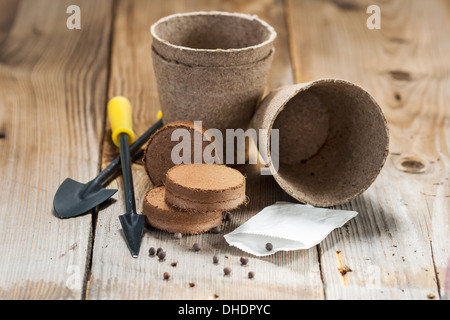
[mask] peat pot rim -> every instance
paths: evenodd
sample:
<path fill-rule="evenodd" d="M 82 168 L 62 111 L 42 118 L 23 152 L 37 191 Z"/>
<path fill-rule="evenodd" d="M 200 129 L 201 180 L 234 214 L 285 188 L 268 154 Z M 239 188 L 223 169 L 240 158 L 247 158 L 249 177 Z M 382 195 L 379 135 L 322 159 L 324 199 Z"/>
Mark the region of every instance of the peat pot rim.
<path fill-rule="evenodd" d="M 207 66 L 217 66 L 240 65 L 250 64 L 263 59 L 270 55 L 273 48 L 273 43 L 278 35 L 274 28 L 256 15 L 218 11 L 198 11 L 194 12 L 173 14 L 162 18 L 156 22 L 149 28 L 153 39 L 153 50 L 165 59 L 171 61 L 188 65 Z M 192 23 L 196 17 L 222 17 L 246 20 L 251 23 L 256 22 L 259 27 L 262 39 L 255 44 L 229 48 L 198 48 L 175 43 L 161 36 L 162 28 L 167 27 L 172 23 L 175 25 L 182 19 L 186 20 L 186 24 Z M 256 31 L 256 29 L 247 31 Z"/>
<path fill-rule="evenodd" d="M 358 85 L 348 81 L 340 79 L 325 78 L 309 82 L 285 86 L 277 89 L 270 93 L 266 98 L 270 95 L 276 95 L 281 92 L 283 96 L 283 101 L 276 107 L 277 109 L 271 118 L 261 122 L 262 126 L 269 131 L 265 142 L 268 158 L 268 166 L 274 178 L 284 191 L 297 200 L 307 204 L 319 207 L 328 207 L 345 204 L 351 201 L 360 195 L 370 187 L 376 179 L 384 166 L 389 152 L 389 131 L 386 119 L 381 108 L 369 92 Z M 280 170 L 276 170 L 272 161 L 270 144 L 271 138 L 271 131 L 277 118 L 291 100 L 299 94 L 317 86 L 327 85 L 328 84 L 336 84 L 344 86 L 349 90 L 357 90 L 366 101 L 368 101 L 373 109 L 376 110 L 376 115 L 384 125 L 385 132 L 379 133 L 386 138 L 385 143 L 385 149 L 379 148 L 378 152 L 383 152 L 382 158 L 378 164 L 376 172 L 369 177 L 368 175 L 362 184 L 360 184 L 358 191 L 348 195 L 339 199 L 325 199 L 318 200 L 301 190 L 293 189 L 290 185 L 284 178 L 280 176 Z M 258 108 L 264 104 L 264 99 Z"/>
<path fill-rule="evenodd" d="M 152 51 L 152 59 L 157 59 L 161 62 L 167 65 L 171 66 L 175 68 L 180 66 L 184 68 L 191 69 L 217 70 L 247 69 L 251 69 L 255 67 L 255 66 L 267 64 L 271 65 L 276 52 L 276 48 L 272 48 L 269 52 L 269 54 L 260 60 L 245 64 L 227 65 L 214 65 L 210 66 L 204 65 L 199 65 L 185 64 L 175 61 L 166 59 L 162 56 L 153 48 Z"/>

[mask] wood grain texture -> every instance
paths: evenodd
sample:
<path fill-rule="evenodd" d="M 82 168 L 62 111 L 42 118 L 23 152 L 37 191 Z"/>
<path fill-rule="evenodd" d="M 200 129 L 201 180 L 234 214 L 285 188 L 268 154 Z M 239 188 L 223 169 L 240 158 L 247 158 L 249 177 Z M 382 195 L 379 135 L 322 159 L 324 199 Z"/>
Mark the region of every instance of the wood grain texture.
<path fill-rule="evenodd" d="M 445 270 L 450 254 L 450 107 L 450 2 L 445 0 L 424 1 L 313 0 L 175 0 L 157 1 L 135 0 L 59 0 L 0 1 L 0 175 L 5 185 L 0 194 L 0 299 L 397 299 L 439 299 L 444 297 Z M 359 211 L 359 215 L 345 226 L 332 232 L 321 244 L 309 250 L 279 253 L 260 258 L 250 256 L 247 266 L 240 265 L 239 259 L 245 253 L 228 245 L 223 237 L 263 208 L 279 200 L 294 201 L 268 176 L 260 176 L 257 166 L 244 165 L 237 168 L 247 177 L 248 205 L 235 211 L 232 221 L 223 221 L 221 233 L 185 236 L 177 240 L 170 234 L 150 228 L 146 229 L 139 258 L 132 260 L 117 217 L 125 212 L 121 177 L 112 180 L 108 188 L 119 188 L 119 193 L 92 214 L 68 220 L 60 220 L 52 211 L 53 195 L 66 176 L 84 183 L 90 180 L 119 153 L 110 140 L 110 130 L 105 110 L 107 99 L 117 95 L 127 96 L 131 100 L 136 134 L 141 135 L 155 120 L 159 105 L 150 52 L 150 25 L 170 13 L 219 10 L 257 14 L 277 30 L 276 53 L 266 91 L 285 85 L 323 78 L 340 78 L 354 82 L 369 91 L 379 103 L 387 118 L 390 131 L 390 155 L 380 176 L 365 193 L 353 201 L 336 208 Z M 141 213 L 144 194 L 152 186 L 140 161 L 134 161 L 133 170 L 137 209 Z M 79 4 L 82 14 L 82 30 L 68 30 L 66 7 Z M 376 3 L 381 9 L 381 30 L 368 30 L 366 7 Z M 167 252 L 164 262 L 146 254 L 149 247 L 162 248 Z M 231 276 L 223 276 L 224 266 L 232 269 Z M 201 251 L 191 250 L 194 243 L 200 243 Z M 214 254 L 220 259 L 216 266 L 211 260 Z M 246 278 L 249 271 L 255 272 L 255 279 Z M 170 280 L 163 280 L 164 271 L 171 275 Z"/>
<path fill-rule="evenodd" d="M 115 197 L 116 202 L 99 213 L 95 236 L 91 275 L 87 295 L 88 299 L 287 299 L 323 298 L 323 289 L 321 285 L 317 252 L 315 248 L 304 251 L 277 254 L 264 258 L 250 258 L 248 266 L 241 266 L 239 260 L 244 253 L 238 249 L 229 247 L 223 237 L 264 207 L 278 200 L 292 200 L 282 191 L 271 177 L 260 176 L 258 167 L 243 165 L 240 169 L 247 177 L 247 194 L 251 200 L 248 206 L 235 211 L 233 221 L 224 222 L 220 234 L 209 233 L 193 236 L 186 236 L 179 240 L 174 240 L 173 235 L 153 229 L 147 229 L 143 238 L 139 259 L 132 259 L 127 249 L 117 216 L 124 213 L 122 188 Z M 158 7 L 147 1 L 119 1 L 116 13 L 112 54 L 110 89 L 109 96 L 122 95 L 129 97 L 133 105 L 136 132 L 143 132 L 153 123 L 159 104 L 150 56 L 151 40 L 149 32 L 150 25 L 166 15 L 178 12 L 220 10 L 257 14 L 275 27 L 278 33 L 277 52 L 268 83 L 268 90 L 294 82 L 290 61 L 284 7 L 281 1 L 165 1 Z M 145 192 L 152 187 L 143 167 L 135 163 L 133 170 L 138 213 L 142 211 L 142 203 Z M 150 246 L 163 248 L 167 253 L 165 261 L 149 257 L 147 252 Z M 105 163 L 117 152 L 106 139 L 104 147 Z M 194 252 L 191 247 L 197 242 L 203 248 L 200 252 Z M 228 266 L 233 270 L 230 276 L 224 276 L 223 268 Z M 111 187 L 121 187 L 121 177 L 112 183 Z M 215 266 L 211 260 L 215 254 L 219 257 L 219 263 Z M 255 271 L 255 279 L 248 280 L 248 271 Z M 163 280 L 163 272 L 170 272 L 170 280 Z M 176 267 L 171 266 L 171 262 L 178 262 Z M 188 283 L 196 283 L 193 288 Z"/>
<path fill-rule="evenodd" d="M 72 1 L 0 1 L 0 146 L 2 155 L 0 159 L 0 173 L 4 186 L 0 192 L 0 299 L 80 299 L 83 295 L 83 281 L 91 246 L 91 215 L 69 220 L 60 220 L 52 211 L 53 195 L 66 176 L 86 183 L 98 171 L 99 141 L 103 134 L 103 118 L 109 50 L 110 1 L 77 1 L 83 9 L 82 30 L 68 30 L 66 26 L 67 8 Z"/>
<path fill-rule="evenodd" d="M 450 136 L 448 99 L 450 94 L 450 64 L 448 57 L 450 38 L 450 13 L 448 1 L 357 1 L 304 1 L 288 0 L 287 7 L 291 45 L 296 81 L 305 82 L 320 78 L 342 78 L 356 83 L 368 90 L 380 104 L 388 120 L 391 138 L 390 145 L 391 154 L 380 176 L 367 192 L 342 208 L 355 210 L 361 213 L 345 228 L 334 232 L 320 245 L 322 274 L 326 299 L 424 299 L 442 296 L 445 270 L 450 252 L 448 245 L 450 232 L 449 215 L 449 148 Z M 368 30 L 366 8 L 372 4 L 378 4 L 381 10 L 381 30 Z M 343 261 L 353 270 L 348 275 L 348 286 L 343 288 L 336 264 L 335 251 L 341 251 Z"/>

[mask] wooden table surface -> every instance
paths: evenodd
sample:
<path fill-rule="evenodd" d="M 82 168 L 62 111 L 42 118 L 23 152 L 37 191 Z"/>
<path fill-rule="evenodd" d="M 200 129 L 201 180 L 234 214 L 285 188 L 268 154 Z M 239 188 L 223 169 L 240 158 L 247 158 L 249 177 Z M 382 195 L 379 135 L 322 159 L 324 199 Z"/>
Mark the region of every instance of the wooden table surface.
<path fill-rule="evenodd" d="M 445 298 L 446 271 L 450 249 L 450 0 L 403 0 L 381 1 L 347 0 L 253 0 L 249 1 L 187 0 L 142 1 L 110 0 L 0 0 L 0 176 L 5 185 L 0 192 L 0 299 L 441 299 Z M 241 266 L 239 260 L 244 253 L 226 243 L 223 236 L 264 208 L 278 200 L 293 201 L 270 176 L 260 176 L 253 165 L 239 167 L 248 177 L 249 206 L 234 212 L 234 220 L 225 222 L 219 234 L 210 233 L 174 239 L 173 235 L 151 229 L 145 230 L 139 259 L 131 258 L 122 234 L 118 216 L 124 213 L 122 180 L 119 175 L 108 187 L 120 189 L 111 200 L 87 215 L 67 220 L 58 219 L 52 209 L 53 195 L 66 176 L 87 183 L 119 152 L 111 143 L 106 111 L 107 100 L 116 95 L 126 95 L 132 103 L 135 131 L 139 137 L 156 119 L 156 111 L 160 109 L 150 53 L 150 25 L 169 13 L 217 10 L 258 14 L 277 30 L 276 53 L 267 89 L 323 78 L 339 78 L 354 82 L 369 91 L 379 103 L 387 118 L 390 131 L 390 153 L 385 166 L 374 184 L 357 199 L 336 208 L 359 211 L 359 215 L 345 226 L 334 231 L 320 244 L 308 250 L 281 252 L 262 258 L 250 256 L 248 266 Z M 141 163 L 137 161 L 133 166 L 137 206 L 141 210 L 144 193 L 152 187 Z M 81 30 L 69 30 L 66 26 L 68 5 L 77 4 L 81 10 Z M 381 10 L 381 30 L 369 30 L 365 24 L 370 15 L 366 11 L 370 4 L 378 4 Z M 164 248 L 168 255 L 163 263 L 148 256 L 147 251 L 151 246 Z M 352 270 L 342 277 L 338 269 L 341 264 Z M 232 275 L 224 278 L 222 269 L 227 266 L 233 269 Z M 202 246 L 200 253 L 190 249 L 195 241 Z M 171 280 L 163 280 L 163 272 L 171 273 Z M 217 265 L 212 264 L 213 254 L 221 259 Z M 246 278 L 249 271 L 255 271 L 255 279 Z"/>

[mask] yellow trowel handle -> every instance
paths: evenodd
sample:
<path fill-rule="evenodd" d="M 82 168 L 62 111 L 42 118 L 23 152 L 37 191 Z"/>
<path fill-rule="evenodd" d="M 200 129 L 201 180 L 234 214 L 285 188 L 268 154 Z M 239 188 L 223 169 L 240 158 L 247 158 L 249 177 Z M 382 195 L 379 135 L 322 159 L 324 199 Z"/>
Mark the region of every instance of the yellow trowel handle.
<path fill-rule="evenodd" d="M 135 134 L 133 130 L 132 117 L 131 109 L 131 105 L 128 99 L 124 97 L 118 96 L 111 99 L 108 104 L 107 108 L 108 116 L 110 120 L 112 132 L 112 140 L 117 147 L 120 147 L 119 137 L 121 133 L 126 133 L 128 136 L 128 141 L 129 145 L 133 144 L 135 140 Z"/>

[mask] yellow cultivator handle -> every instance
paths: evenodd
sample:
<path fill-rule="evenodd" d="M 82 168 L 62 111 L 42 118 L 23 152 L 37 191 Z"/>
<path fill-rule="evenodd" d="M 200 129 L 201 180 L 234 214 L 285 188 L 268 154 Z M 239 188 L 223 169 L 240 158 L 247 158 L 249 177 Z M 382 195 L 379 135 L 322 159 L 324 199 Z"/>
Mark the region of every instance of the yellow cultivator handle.
<path fill-rule="evenodd" d="M 135 134 L 133 130 L 132 117 L 131 109 L 131 105 L 128 99 L 124 97 L 118 96 L 111 99 L 108 104 L 107 108 L 108 116 L 110 120 L 112 132 L 112 140 L 117 147 L 120 147 L 119 136 L 121 133 L 125 133 L 128 135 L 128 139 L 129 145 L 133 144 L 135 140 Z"/>

